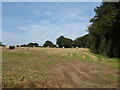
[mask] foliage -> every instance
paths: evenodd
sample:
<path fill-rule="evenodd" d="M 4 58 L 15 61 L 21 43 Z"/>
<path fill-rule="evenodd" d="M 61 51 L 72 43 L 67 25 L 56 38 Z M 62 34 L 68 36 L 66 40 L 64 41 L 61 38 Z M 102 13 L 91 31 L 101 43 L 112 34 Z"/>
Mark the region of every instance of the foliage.
<path fill-rule="evenodd" d="M 52 47 L 56 45 L 52 45 L 54 44 L 50 41 L 48 39 L 43 45 L 43 47 Z"/>
<path fill-rule="evenodd" d="M 24 44 L 22 45 L 19 46 L 21 47 L 26 47 L 28 45 Z"/>
<path fill-rule="evenodd" d="M 57 47 L 54 43 L 52 47 L 56 47 L 57 49 Z"/>
<path fill-rule="evenodd" d="M 100 6 L 95 9 L 96 15 L 89 21 L 92 22 L 91 27 L 90 25 L 88 31 L 89 29 L 90 43 L 90 50 L 95 53 L 98 54 L 104 54 L 110 57 L 115 57 L 120 58 L 120 42 L 118 38 L 119 36 L 120 20 L 120 7 L 119 9 L 120 2 L 116 2 L 112 3 L 108 2 L 103 2 Z"/>
<path fill-rule="evenodd" d="M 28 42 L 27 47 L 33 47 L 34 45 L 34 43 L 29 43 Z"/>
<path fill-rule="evenodd" d="M 57 38 L 57 43 L 56 41 L 57 45 L 61 48 L 63 47 L 67 48 L 71 48 L 72 46 L 72 42 L 74 41 L 70 40 L 72 39 L 66 38 L 63 36 L 59 36 L 61 37 Z"/>
<path fill-rule="evenodd" d="M 40 45 L 38 43 L 34 43 L 34 46 L 37 47 Z"/>
<path fill-rule="evenodd" d="M 33 42 L 29 43 L 27 45 L 25 44 L 19 46 L 23 47 L 39 47 L 39 44 L 37 43 L 31 43 Z"/>
<path fill-rule="evenodd" d="M 15 46 L 18 47 L 19 47 L 19 45 Z"/>
<path fill-rule="evenodd" d="M 85 35 L 74 40 L 72 44 L 73 47 L 79 47 L 82 48 L 80 47 L 84 48 L 88 48 L 89 46 L 89 34 Z"/>
<path fill-rule="evenodd" d="M 2 42 L 0 42 L 0 46 L 2 46 Z"/>

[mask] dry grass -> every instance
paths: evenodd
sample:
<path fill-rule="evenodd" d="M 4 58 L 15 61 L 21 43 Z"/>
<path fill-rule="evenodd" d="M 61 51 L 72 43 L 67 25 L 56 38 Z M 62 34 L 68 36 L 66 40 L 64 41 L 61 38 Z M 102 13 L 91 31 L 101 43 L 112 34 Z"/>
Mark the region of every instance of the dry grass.
<path fill-rule="evenodd" d="M 55 68 L 59 69 L 58 65 L 62 65 L 66 64 L 67 66 L 67 62 L 73 64 L 70 62 L 78 62 L 80 61 L 85 62 L 98 64 L 102 65 L 106 67 L 106 66 L 110 68 L 116 68 L 118 67 L 117 60 L 115 61 L 113 61 L 114 59 L 113 60 L 105 57 L 99 57 L 89 51 L 89 49 L 81 48 L 35 48 L 37 47 L 31 48 L 24 47 L 20 47 L 13 50 L 9 50 L 5 48 L 3 48 L 3 59 L 2 57 L 3 63 L 3 75 L 2 73 L 3 79 L 3 87 L 6 87 L 11 88 L 9 87 L 16 88 L 25 88 L 48 87 L 71 87 L 71 86 L 67 84 L 61 85 L 60 81 L 61 82 L 62 82 L 60 78 L 56 80 L 56 78 L 54 81 L 54 76 L 52 76 L 53 74 L 48 73 L 50 72 L 55 73 L 53 72 L 53 68 Z M 113 62 L 109 62 L 110 61 L 111 61 Z"/>

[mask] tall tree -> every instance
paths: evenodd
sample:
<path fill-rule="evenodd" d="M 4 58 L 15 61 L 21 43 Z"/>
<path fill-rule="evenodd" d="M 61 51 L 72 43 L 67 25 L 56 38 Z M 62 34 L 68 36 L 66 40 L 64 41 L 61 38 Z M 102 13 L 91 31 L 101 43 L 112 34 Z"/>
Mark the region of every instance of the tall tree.
<path fill-rule="evenodd" d="M 92 22 L 91 26 L 89 27 L 90 39 L 91 43 L 90 41 L 90 50 L 95 53 L 105 54 L 106 55 L 110 57 L 120 57 L 120 42 L 118 38 L 119 36 L 120 20 L 120 10 L 119 5 L 120 7 L 120 2 L 103 2 L 100 6 L 95 9 L 96 15 L 89 21 Z"/>
<path fill-rule="evenodd" d="M 59 36 L 61 37 L 57 38 L 57 42 L 56 43 L 60 48 L 64 47 L 67 48 L 71 48 L 72 46 L 72 41 L 73 43 L 72 39 L 66 38 L 63 36 Z"/>
<path fill-rule="evenodd" d="M 89 34 L 87 34 L 81 37 L 79 37 L 73 41 L 72 46 L 75 47 L 79 47 L 88 48 L 89 46 Z"/>

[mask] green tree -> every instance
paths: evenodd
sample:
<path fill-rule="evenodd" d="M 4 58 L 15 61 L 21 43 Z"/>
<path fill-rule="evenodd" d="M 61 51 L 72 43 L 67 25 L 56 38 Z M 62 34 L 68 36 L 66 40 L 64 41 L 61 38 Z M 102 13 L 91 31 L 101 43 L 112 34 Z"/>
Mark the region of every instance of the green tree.
<path fill-rule="evenodd" d="M 61 37 L 57 38 L 57 40 L 56 44 L 61 48 L 63 47 L 64 41 L 64 36 L 59 36 Z"/>
<path fill-rule="evenodd" d="M 72 42 L 74 41 L 70 40 L 72 39 L 66 38 L 63 36 L 59 36 L 61 37 L 57 38 L 56 42 L 57 40 L 56 44 L 61 48 L 63 47 L 67 48 L 71 48 L 72 46 Z"/>
<path fill-rule="evenodd" d="M 32 43 L 28 43 L 27 46 L 28 47 L 33 47 L 34 45 L 34 43 L 30 42 Z"/>
<path fill-rule="evenodd" d="M 0 42 L 0 46 L 2 46 L 2 42 Z"/>
<path fill-rule="evenodd" d="M 27 47 L 27 45 L 25 44 L 21 45 L 19 46 L 21 47 Z"/>
<path fill-rule="evenodd" d="M 81 37 L 79 37 L 73 41 L 72 46 L 75 47 L 79 47 L 88 48 L 89 46 L 89 34 L 87 34 Z"/>
<path fill-rule="evenodd" d="M 34 46 L 37 47 L 40 45 L 38 43 L 34 43 Z"/>
<path fill-rule="evenodd" d="M 95 53 L 97 53 L 104 54 L 110 57 L 118 57 L 119 59 L 120 55 L 120 40 L 118 39 L 119 35 L 120 21 L 120 2 L 113 2 L 115 3 L 107 2 L 103 2 L 100 6 L 95 9 L 96 15 L 89 21 L 92 22 L 91 26 L 89 26 L 88 31 L 89 29 L 90 39 L 90 50 Z"/>
<path fill-rule="evenodd" d="M 19 47 L 19 45 L 15 46 L 18 47 Z"/>
<path fill-rule="evenodd" d="M 48 40 L 43 44 L 43 47 L 53 47 L 54 46 L 52 42 Z"/>
<path fill-rule="evenodd" d="M 54 43 L 53 46 L 52 47 L 58 48 L 57 47 Z"/>

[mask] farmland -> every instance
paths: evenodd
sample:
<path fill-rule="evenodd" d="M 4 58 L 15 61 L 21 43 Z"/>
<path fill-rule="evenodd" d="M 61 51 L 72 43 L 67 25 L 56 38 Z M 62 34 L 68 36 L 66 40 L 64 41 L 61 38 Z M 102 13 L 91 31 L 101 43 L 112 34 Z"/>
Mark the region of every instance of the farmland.
<path fill-rule="evenodd" d="M 114 88 L 118 87 L 118 60 L 120 59 L 112 58 L 108 58 L 104 56 L 91 53 L 88 48 L 52 48 L 32 47 L 18 47 L 13 50 L 11 50 L 4 48 L 2 50 L 2 79 L 3 87 L 10 88 Z"/>

